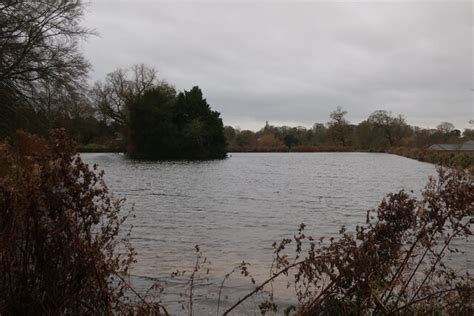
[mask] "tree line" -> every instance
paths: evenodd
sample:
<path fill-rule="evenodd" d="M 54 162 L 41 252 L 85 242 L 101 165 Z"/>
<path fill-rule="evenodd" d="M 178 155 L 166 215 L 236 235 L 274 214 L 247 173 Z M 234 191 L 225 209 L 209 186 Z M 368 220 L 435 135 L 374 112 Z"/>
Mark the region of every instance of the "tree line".
<path fill-rule="evenodd" d="M 261 151 L 265 152 L 280 151 L 294 151 L 298 152 L 313 151 L 383 151 L 392 147 L 408 147 L 425 148 L 436 143 L 459 143 L 469 140 L 474 140 L 474 129 L 466 129 L 462 132 L 449 122 L 441 122 L 434 130 L 408 125 L 403 115 L 393 115 L 391 111 L 378 110 L 370 114 L 367 119 L 357 124 L 350 123 L 346 118 L 347 112 L 340 107 L 338 107 L 329 114 L 329 121 L 325 123 L 316 123 L 310 128 L 303 127 L 273 126 L 267 122 L 263 128 L 256 132 L 234 128 L 230 126 L 225 126 L 225 135 L 229 145 L 229 150 L 237 152 L 244 151 Z"/>

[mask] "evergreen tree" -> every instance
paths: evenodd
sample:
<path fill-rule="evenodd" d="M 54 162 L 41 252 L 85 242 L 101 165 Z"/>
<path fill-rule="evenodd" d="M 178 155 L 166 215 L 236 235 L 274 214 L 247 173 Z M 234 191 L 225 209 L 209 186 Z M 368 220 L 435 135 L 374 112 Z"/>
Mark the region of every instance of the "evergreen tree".
<path fill-rule="evenodd" d="M 132 158 L 145 159 L 214 159 L 225 158 L 227 151 L 223 125 L 219 112 L 212 110 L 198 87 L 194 87 L 189 91 L 185 91 L 177 95 L 174 89 L 166 84 L 162 84 L 148 91 L 133 104 L 130 109 L 130 135 L 128 151 Z"/>

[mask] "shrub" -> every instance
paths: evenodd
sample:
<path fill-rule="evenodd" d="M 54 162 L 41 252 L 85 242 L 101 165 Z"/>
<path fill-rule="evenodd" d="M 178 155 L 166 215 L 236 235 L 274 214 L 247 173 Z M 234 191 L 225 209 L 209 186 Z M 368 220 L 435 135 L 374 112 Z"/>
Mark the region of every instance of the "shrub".
<path fill-rule="evenodd" d="M 103 179 L 103 172 L 97 173 L 95 165 L 92 171 L 76 153 L 74 143 L 60 130 L 52 131 L 48 141 L 20 131 L 10 144 L 0 144 L 0 315 L 35 314 L 59 315 L 66 314 L 100 314 L 125 313 L 132 310 L 127 303 L 126 291 L 127 286 L 122 277 L 134 260 L 134 252 L 125 236 L 119 236 L 119 228 L 125 218 L 120 215 L 121 200 L 113 199 Z"/>
<path fill-rule="evenodd" d="M 304 233 L 305 225 L 301 225 L 299 232 L 293 239 L 286 239 L 274 244 L 275 259 L 270 278 L 226 311 L 225 316 L 247 298 L 262 290 L 276 278 L 295 270 L 294 283 L 299 304 L 297 315 L 311 315 L 422 314 L 445 313 L 455 315 L 472 315 L 474 311 L 474 296 L 473 279 L 469 274 L 469 270 L 462 271 L 447 259 L 447 254 L 460 252 L 455 240 L 470 238 L 474 212 L 474 184 L 472 174 L 461 170 L 439 169 L 438 179 L 431 178 L 419 200 L 403 191 L 387 195 L 378 208 L 367 213 L 367 225 L 357 226 L 352 234 L 342 227 L 339 239 L 332 238 L 326 243 L 323 238 L 318 241 Z M 262 311 L 274 311 L 277 307 L 271 298 L 261 305 Z M 294 243 L 297 251 L 293 257 L 286 249 Z"/>

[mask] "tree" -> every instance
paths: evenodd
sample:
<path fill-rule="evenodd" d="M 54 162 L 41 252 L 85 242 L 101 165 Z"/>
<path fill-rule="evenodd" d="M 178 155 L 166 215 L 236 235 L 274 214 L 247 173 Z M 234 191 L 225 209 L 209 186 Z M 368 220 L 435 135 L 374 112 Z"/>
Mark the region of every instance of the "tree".
<path fill-rule="evenodd" d="M 444 134 L 448 134 L 455 129 L 455 127 L 452 123 L 448 122 L 443 122 L 438 125 L 437 125 L 436 129 L 440 132 Z"/>
<path fill-rule="evenodd" d="M 257 146 L 257 138 L 256 134 L 252 131 L 248 130 L 244 130 L 236 134 L 236 145 L 239 147 L 243 148 L 244 150 L 248 150 Z"/>
<path fill-rule="evenodd" d="M 270 132 L 263 132 L 260 136 L 257 141 L 257 145 L 259 150 L 268 151 L 286 151 L 287 148 L 283 142 L 272 133 Z"/>
<path fill-rule="evenodd" d="M 385 147 L 385 140 L 384 135 L 377 129 L 378 128 L 371 123 L 366 120 L 358 124 L 355 130 L 358 148 L 365 150 L 376 151 L 381 149 Z"/>
<path fill-rule="evenodd" d="M 134 158 L 143 158 L 150 159 L 155 157 L 172 159 L 168 154 L 178 151 L 178 130 L 174 123 L 174 115 L 173 110 L 176 100 L 176 91 L 171 87 L 162 85 L 149 90 L 130 107 L 130 130 L 129 139 L 127 139 L 127 153 Z"/>
<path fill-rule="evenodd" d="M 218 159 L 225 158 L 227 154 L 227 147 L 224 134 L 224 126 L 219 112 L 211 110 L 210 106 L 204 97 L 200 88 L 196 86 L 189 91 L 180 92 L 178 96 L 175 109 L 176 113 L 176 124 L 182 134 L 184 158 L 199 159 Z"/>
<path fill-rule="evenodd" d="M 139 159 L 208 159 L 225 158 L 227 150 L 223 124 L 220 118 L 220 113 L 212 110 L 198 87 L 194 87 L 189 91 L 180 92 L 177 97 L 174 88 L 162 84 L 147 91 L 130 106 L 130 137 L 128 147 L 128 152 L 131 157 Z"/>
<path fill-rule="evenodd" d="M 95 104 L 99 112 L 105 117 L 113 121 L 122 126 L 127 127 L 129 123 L 130 107 L 135 102 L 148 91 L 159 85 L 166 85 L 166 83 L 158 81 L 156 69 L 148 67 L 142 64 L 132 66 L 130 69 L 118 69 L 108 74 L 103 82 L 96 82 L 92 91 Z"/>
<path fill-rule="evenodd" d="M 285 145 L 290 149 L 294 146 L 299 144 L 299 140 L 298 139 L 295 135 L 291 134 L 286 134 L 283 140 Z"/>
<path fill-rule="evenodd" d="M 468 128 L 464 129 L 463 133 L 463 137 L 470 140 L 474 140 L 474 129 L 466 129 Z"/>
<path fill-rule="evenodd" d="M 310 131 L 312 135 L 311 136 L 311 145 L 319 145 L 323 144 L 326 140 L 327 129 L 325 125 L 321 123 L 315 123 Z"/>
<path fill-rule="evenodd" d="M 224 126 L 224 134 L 226 141 L 227 144 L 229 148 L 235 148 L 236 144 L 236 137 L 238 130 L 235 129 L 231 126 Z"/>
<path fill-rule="evenodd" d="M 461 134 L 459 130 L 456 130 L 454 125 L 452 123 L 448 122 L 443 122 L 436 126 L 436 128 L 437 132 L 442 140 L 443 142 L 447 142 L 452 138 L 459 138 L 460 134 Z"/>
<path fill-rule="evenodd" d="M 377 110 L 372 113 L 368 118 L 367 122 L 371 124 L 376 128 L 377 132 L 381 133 L 390 147 L 395 146 L 399 144 L 401 139 L 410 132 L 410 130 L 404 119 L 402 115 L 395 116 L 394 117 L 390 111 L 381 110 Z"/>
<path fill-rule="evenodd" d="M 9 100 L 8 104 L 2 102 L 2 106 L 15 107 L 23 103 L 36 108 L 40 108 L 45 105 L 45 99 L 51 102 L 65 97 L 72 97 L 83 89 L 85 80 L 89 67 L 79 50 L 79 40 L 93 33 L 90 29 L 81 26 L 80 22 L 84 11 L 84 7 L 81 1 L 63 1 L 3 1 L 0 6 L 0 97 L 2 101 Z"/>
<path fill-rule="evenodd" d="M 330 113 L 331 121 L 328 123 L 329 127 L 328 131 L 332 137 L 333 141 L 337 144 L 343 146 L 347 146 L 349 141 L 348 137 L 348 133 L 350 129 L 349 123 L 345 118 L 347 111 L 342 110 L 342 109 L 339 105 L 336 110 Z"/>
<path fill-rule="evenodd" d="M 451 136 L 455 138 L 457 138 L 461 137 L 462 132 L 458 129 L 453 129 L 450 133 Z"/>

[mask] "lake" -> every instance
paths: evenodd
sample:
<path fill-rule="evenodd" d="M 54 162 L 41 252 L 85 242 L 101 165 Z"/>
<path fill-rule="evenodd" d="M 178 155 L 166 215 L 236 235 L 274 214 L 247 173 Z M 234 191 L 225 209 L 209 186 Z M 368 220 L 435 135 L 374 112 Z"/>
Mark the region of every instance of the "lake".
<path fill-rule="evenodd" d="M 119 154 L 80 154 L 86 163 L 97 163 L 105 172 L 106 182 L 116 195 L 128 199 L 123 210 L 133 209 L 134 216 L 127 223 L 133 225 L 132 242 L 139 254 L 132 272 L 134 276 L 133 283 L 142 290 L 148 286 L 152 279 L 159 278 L 168 282 L 168 289 L 162 298 L 175 313 L 179 313 L 181 297 L 179 293 L 185 290 L 184 278 L 171 279 L 169 274 L 177 269 L 190 271 L 196 259 L 194 247 L 198 244 L 202 252 L 211 261 L 209 279 L 200 278 L 196 292 L 195 310 L 197 315 L 215 313 L 219 284 L 227 273 L 237 264 L 243 260 L 251 264 L 250 271 L 258 280 L 263 280 L 268 274 L 272 258 L 272 242 L 293 237 L 301 223 L 306 223 L 306 232 L 316 237 L 327 236 L 336 236 L 341 226 L 345 224 L 350 231 L 357 224 L 365 223 L 366 209 L 376 208 L 386 193 L 404 190 L 419 194 L 425 185 L 429 176 L 436 173 L 433 165 L 389 154 L 373 153 L 231 153 L 228 159 L 216 161 L 194 162 L 141 162 L 131 161 Z M 223 287 L 223 306 L 227 306 L 252 289 L 251 283 L 237 273 Z M 280 290 L 279 297 L 282 302 L 291 301 L 289 290 Z M 243 314 L 253 310 L 250 301 L 246 308 L 241 310 Z"/>

